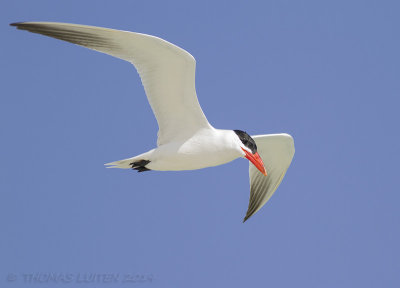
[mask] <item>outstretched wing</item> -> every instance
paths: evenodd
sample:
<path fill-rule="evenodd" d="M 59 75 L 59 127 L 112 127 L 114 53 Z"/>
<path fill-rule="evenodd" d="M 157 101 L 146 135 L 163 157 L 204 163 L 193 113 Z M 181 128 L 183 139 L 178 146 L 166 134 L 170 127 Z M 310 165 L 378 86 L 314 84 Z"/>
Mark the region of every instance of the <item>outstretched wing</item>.
<path fill-rule="evenodd" d="M 159 128 L 157 145 L 161 145 L 173 139 L 177 140 L 187 138 L 199 129 L 211 127 L 206 118 L 198 102 L 195 89 L 195 60 L 192 55 L 180 48 L 160 38 L 144 34 L 83 25 L 46 22 L 22 22 L 10 24 L 19 29 L 41 34 L 66 41 L 128 61 L 134 65 L 140 76 L 147 96 L 158 123 Z"/>
<path fill-rule="evenodd" d="M 250 197 L 248 209 L 244 221 L 248 219 L 260 209 L 272 196 L 278 187 L 291 163 L 295 151 L 293 138 L 287 134 L 272 134 L 268 135 L 262 135 L 252 136 L 256 143 L 258 152 L 264 163 L 267 172 L 267 176 L 264 176 L 251 162 L 249 166 L 250 188 Z"/>

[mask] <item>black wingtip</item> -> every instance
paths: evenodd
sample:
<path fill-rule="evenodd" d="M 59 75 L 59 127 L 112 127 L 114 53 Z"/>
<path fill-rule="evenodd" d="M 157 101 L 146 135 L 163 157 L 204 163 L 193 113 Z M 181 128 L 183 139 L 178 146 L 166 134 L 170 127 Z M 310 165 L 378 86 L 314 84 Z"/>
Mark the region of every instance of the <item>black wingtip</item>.
<path fill-rule="evenodd" d="M 11 23 L 8 25 L 13 26 L 19 27 L 18 26 L 20 25 L 24 23 L 25 22 L 14 22 L 16 23 Z"/>

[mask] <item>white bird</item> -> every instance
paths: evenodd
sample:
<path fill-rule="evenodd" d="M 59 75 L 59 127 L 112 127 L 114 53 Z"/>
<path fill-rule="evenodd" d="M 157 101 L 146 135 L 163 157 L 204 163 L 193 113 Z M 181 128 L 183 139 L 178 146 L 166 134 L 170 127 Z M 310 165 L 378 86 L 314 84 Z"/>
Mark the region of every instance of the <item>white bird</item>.
<path fill-rule="evenodd" d="M 128 61 L 134 65 L 139 74 L 149 102 L 157 120 L 159 128 L 158 134 L 157 147 L 140 155 L 126 159 L 105 164 L 112 168 L 130 168 L 141 172 L 151 170 L 167 171 L 174 170 L 191 170 L 220 165 L 241 157 L 249 159 L 250 189 L 250 198 L 247 212 L 243 222 L 259 210 L 271 197 L 281 182 L 291 162 L 295 151 L 293 138 L 287 134 L 277 134 L 250 136 L 245 132 L 238 130 L 223 130 L 214 128 L 207 120 L 199 104 L 195 89 L 195 59 L 190 53 L 162 39 L 150 35 L 91 26 L 61 23 L 43 22 L 23 22 L 9 24 L 19 29 L 41 34 L 69 42 Z"/>

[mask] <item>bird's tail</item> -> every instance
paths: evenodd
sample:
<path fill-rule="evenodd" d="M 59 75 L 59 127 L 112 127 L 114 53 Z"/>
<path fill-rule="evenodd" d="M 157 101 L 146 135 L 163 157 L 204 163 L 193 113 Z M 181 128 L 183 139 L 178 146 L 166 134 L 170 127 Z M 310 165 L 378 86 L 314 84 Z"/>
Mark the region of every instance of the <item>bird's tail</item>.
<path fill-rule="evenodd" d="M 149 158 L 151 158 L 151 155 L 153 150 L 152 150 L 145 153 L 129 158 L 112 162 L 104 164 L 108 168 L 133 169 L 132 168 L 139 171 L 140 172 L 150 170 L 144 166 L 151 162 Z"/>
<path fill-rule="evenodd" d="M 133 162 L 136 157 L 132 157 L 130 158 L 129 158 L 112 162 L 104 164 L 106 167 L 107 168 L 113 168 L 128 169 L 132 168 L 131 162 L 132 164 Z"/>

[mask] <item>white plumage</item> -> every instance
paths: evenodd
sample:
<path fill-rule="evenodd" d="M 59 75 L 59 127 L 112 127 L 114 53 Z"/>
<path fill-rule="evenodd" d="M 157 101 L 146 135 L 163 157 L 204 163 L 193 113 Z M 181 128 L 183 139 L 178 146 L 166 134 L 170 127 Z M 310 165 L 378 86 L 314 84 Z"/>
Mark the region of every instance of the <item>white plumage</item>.
<path fill-rule="evenodd" d="M 250 176 L 251 192 L 248 210 L 244 221 L 258 211 L 271 197 L 281 182 L 291 162 L 294 152 L 294 143 L 292 138 L 289 134 L 261 135 L 251 137 L 243 131 L 214 129 L 207 120 L 199 104 L 195 89 L 195 69 L 196 63 L 194 57 L 186 51 L 160 38 L 144 34 L 83 25 L 45 22 L 23 22 L 11 24 L 19 29 L 41 34 L 63 40 L 125 60 L 131 63 L 136 67 L 141 79 L 149 102 L 157 120 L 159 128 L 158 134 L 157 147 L 140 155 L 123 160 L 108 163 L 109 168 L 133 168 L 140 172 L 150 170 L 191 170 L 220 165 L 241 157 L 245 157 L 251 161 L 249 170 Z"/>

